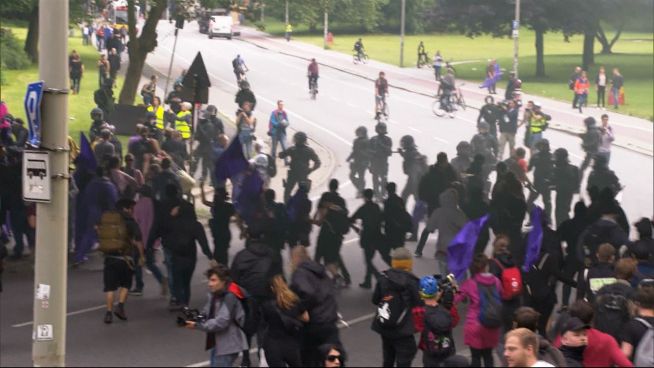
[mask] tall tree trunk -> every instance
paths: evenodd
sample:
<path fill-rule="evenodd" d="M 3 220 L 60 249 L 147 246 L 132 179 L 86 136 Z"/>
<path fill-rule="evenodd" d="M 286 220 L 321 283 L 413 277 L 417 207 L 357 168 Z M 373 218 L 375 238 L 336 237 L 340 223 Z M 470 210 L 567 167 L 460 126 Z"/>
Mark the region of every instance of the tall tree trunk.
<path fill-rule="evenodd" d="M 38 51 L 39 17 L 38 18 L 39 12 L 38 2 L 36 2 L 30 14 L 29 19 L 28 31 L 25 42 L 24 50 L 28 56 L 34 63 L 38 62 Z"/>
<path fill-rule="evenodd" d="M 595 36 L 596 32 L 586 32 L 584 35 L 583 47 L 582 66 L 583 70 L 587 70 L 590 66 L 594 65 L 594 46 Z"/>
<path fill-rule="evenodd" d="M 612 54 L 612 48 L 617 41 L 620 37 L 625 25 L 626 24 L 622 23 L 618 27 L 615 34 L 611 40 L 609 41 L 602 27 L 600 26 L 598 27 L 597 36 L 596 34 L 597 39 L 600 43 L 602 45 L 602 49 L 601 54 Z"/>
<path fill-rule="evenodd" d="M 536 77 L 545 77 L 544 51 L 544 31 L 540 29 L 534 29 L 535 33 L 536 62 Z"/>
<path fill-rule="evenodd" d="M 133 104 L 135 99 L 147 55 L 157 47 L 157 39 L 156 26 L 166 7 L 167 0 L 150 0 L 151 8 L 147 15 L 147 18 L 139 37 L 137 37 L 136 26 L 136 20 L 134 14 L 134 0 L 128 0 L 128 21 L 129 27 L 128 31 L 129 37 L 128 48 L 129 62 L 123 86 L 120 93 L 119 100 L 119 104 Z"/>

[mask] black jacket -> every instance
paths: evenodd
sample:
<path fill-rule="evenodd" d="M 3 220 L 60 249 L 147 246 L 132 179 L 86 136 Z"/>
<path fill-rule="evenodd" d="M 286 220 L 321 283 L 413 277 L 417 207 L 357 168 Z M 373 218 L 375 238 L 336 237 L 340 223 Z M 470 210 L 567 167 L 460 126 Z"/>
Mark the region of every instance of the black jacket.
<path fill-rule="evenodd" d="M 365 137 L 357 137 L 353 143 L 352 150 L 347 160 L 352 160 L 351 165 L 354 165 L 355 167 L 368 168 L 370 161 L 370 142 L 369 138 Z"/>
<path fill-rule="evenodd" d="M 373 319 L 372 330 L 387 338 L 391 339 L 412 336 L 415 331 L 415 327 L 411 315 L 411 309 L 416 306 L 420 305 L 421 301 L 418 292 L 418 285 L 419 281 L 417 277 L 410 273 L 402 270 L 394 269 L 390 269 L 384 272 L 385 277 L 380 277 L 375 287 L 372 299 L 373 305 L 379 305 L 382 299 L 389 289 L 395 289 L 403 296 L 407 307 L 409 315 L 404 319 L 402 324 L 394 329 L 385 328 L 380 325 L 377 319 Z"/>
<path fill-rule="evenodd" d="M 311 260 L 307 260 L 299 264 L 291 278 L 290 288 L 298 295 L 302 303 L 308 310 L 310 317 L 309 325 L 335 324 L 338 319 L 337 313 L 338 307 L 334 295 L 334 288 L 333 283 L 327 274 L 325 267 Z"/>
<path fill-rule="evenodd" d="M 256 298 L 272 298 L 272 293 L 270 286 L 270 282 L 273 276 L 283 274 L 282 267 L 269 245 L 259 241 L 252 241 L 246 248 L 238 252 L 233 260 L 231 267 L 231 274 L 233 281 L 247 290 L 252 295 Z"/>
<path fill-rule="evenodd" d="M 547 151 L 540 151 L 530 158 L 529 165 L 529 171 L 534 170 L 534 185 L 540 192 L 548 190 L 552 180 L 553 170 L 553 161 L 551 152 Z"/>
<path fill-rule="evenodd" d="M 554 186 L 557 193 L 573 194 L 578 191 L 581 178 L 579 170 L 577 167 L 566 162 L 567 163 L 556 163 L 553 170 L 552 180 L 551 182 Z"/>
<path fill-rule="evenodd" d="M 591 303 L 594 303 L 595 299 L 595 293 L 599 290 L 591 291 L 591 279 L 615 279 L 615 273 L 613 264 L 609 263 L 600 262 L 588 269 L 584 269 L 578 276 L 577 299 L 585 299 Z"/>
<path fill-rule="evenodd" d="M 419 183 L 418 194 L 419 199 L 427 203 L 430 211 L 440 206 L 439 205 L 439 197 L 442 192 L 449 187 L 452 182 L 457 181 L 458 177 L 453 167 L 449 163 L 445 166 L 431 165 L 428 171 L 422 178 Z"/>
<path fill-rule="evenodd" d="M 309 161 L 313 161 L 313 170 L 317 169 L 321 164 L 321 162 L 314 150 L 310 147 L 305 145 L 295 145 L 283 151 L 278 154 L 280 158 L 290 157 L 291 159 L 289 171 L 289 175 L 293 174 L 302 177 L 307 176 L 310 172 Z"/>

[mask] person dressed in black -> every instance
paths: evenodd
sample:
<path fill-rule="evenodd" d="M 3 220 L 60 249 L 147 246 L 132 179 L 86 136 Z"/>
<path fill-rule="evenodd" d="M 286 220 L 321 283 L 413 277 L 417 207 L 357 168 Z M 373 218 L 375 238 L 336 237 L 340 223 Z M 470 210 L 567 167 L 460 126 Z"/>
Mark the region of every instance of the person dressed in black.
<path fill-rule="evenodd" d="M 301 353 L 303 365 L 311 367 L 320 366 L 322 362 L 318 347 L 327 343 L 336 344 L 340 343 L 339 333 L 337 325 L 338 317 L 338 307 L 335 299 L 333 282 L 328 275 L 325 267 L 311 260 L 305 247 L 294 247 L 291 251 L 291 266 L 293 270 L 290 286 L 291 290 L 297 294 L 302 304 L 308 312 L 309 320 L 304 326 L 301 337 Z"/>
<path fill-rule="evenodd" d="M 560 148 L 554 151 L 554 168 L 552 178 L 552 184 L 556 193 L 555 218 L 557 227 L 563 222 L 569 219 L 569 215 L 572 199 L 575 193 L 578 193 L 579 184 L 581 180 L 579 169 L 575 166 L 570 164 L 568 158 L 568 151 L 564 148 Z"/>
<path fill-rule="evenodd" d="M 602 285 L 616 282 L 614 266 L 616 254 L 616 250 L 611 244 L 605 243 L 598 248 L 596 255 L 597 262 L 591 265 L 578 274 L 577 300 L 584 299 L 591 303 L 595 302 L 597 293 Z"/>
<path fill-rule="evenodd" d="M 596 254 L 598 249 L 601 244 L 606 243 L 612 244 L 614 248 L 619 250 L 623 246 L 627 246 L 629 243 L 628 235 L 618 223 L 618 218 L 619 206 L 614 202 L 604 203 L 600 209 L 601 215 L 600 219 L 593 221 L 589 213 L 588 219 L 590 224 L 579 236 L 578 245 L 576 250 L 578 260 L 587 265 L 593 264 L 597 262 Z"/>
<path fill-rule="evenodd" d="M 396 193 L 396 185 L 393 181 L 386 185 L 387 197 L 383 202 L 384 206 L 383 214 L 385 238 L 388 249 L 394 249 L 404 246 L 406 238 L 406 233 L 411 232 L 413 225 L 411 221 L 411 217 L 406 210 L 404 201 Z"/>
<path fill-rule="evenodd" d="M 154 241 L 160 238 L 163 246 L 170 252 L 172 273 L 173 287 L 171 291 L 179 306 L 189 306 L 191 294 L 191 281 L 197 261 L 197 250 L 196 241 L 200 246 L 203 253 L 209 261 L 215 262 L 207 240 L 204 228 L 198 221 L 193 206 L 187 203 L 171 208 L 170 217 L 167 221 L 154 221 L 148 241 L 148 247 L 153 246 Z"/>
<path fill-rule="evenodd" d="M 243 80 L 239 82 L 239 90 L 235 96 L 235 102 L 240 107 L 238 108 L 243 108 L 243 104 L 246 102 L 250 102 L 252 105 L 251 111 L 248 113 L 248 117 L 254 110 L 256 106 L 256 98 L 252 90 L 248 81 Z"/>
<path fill-rule="evenodd" d="M 370 139 L 370 171 L 372 175 L 373 190 L 378 201 L 381 201 L 385 195 L 385 189 L 387 181 L 388 171 L 388 159 L 392 153 L 392 140 L 387 134 L 387 125 L 381 122 L 375 125 L 375 132 L 378 134 Z"/>
<path fill-rule="evenodd" d="M 372 275 L 378 280 L 380 276 L 372 261 L 375 255 L 375 251 L 379 251 L 382 256 L 386 255 L 388 257 L 387 262 L 390 263 L 390 258 L 387 251 L 382 248 L 384 243 L 383 235 L 381 231 L 381 227 L 383 219 L 381 210 L 378 204 L 373 202 L 374 193 L 372 189 L 365 189 L 363 193 L 364 200 L 364 204 L 356 210 L 354 214 L 349 218 L 352 223 L 360 219 L 362 224 L 360 232 L 360 245 L 364 253 L 366 269 L 364 280 L 359 286 L 365 289 L 370 289 L 372 286 L 371 281 Z"/>
<path fill-rule="evenodd" d="M 213 183 L 213 171 L 214 163 L 212 159 L 213 153 L 213 143 L 217 136 L 224 133 L 224 126 L 222 121 L 217 116 L 217 108 L 213 105 L 208 105 L 205 113 L 204 118 L 199 120 L 197 128 L 194 135 L 194 139 L 198 141 L 198 145 L 193 154 L 194 158 L 190 169 L 191 173 L 195 172 L 200 161 L 202 161 L 201 172 L 201 181 L 204 181 L 208 174 Z"/>
<path fill-rule="evenodd" d="M 516 78 L 515 72 L 510 72 L 509 77 L 509 78 L 505 92 L 505 100 L 513 100 L 514 98 L 514 94 L 515 92 L 520 90 L 521 88 L 521 83 L 520 79 Z"/>
<path fill-rule="evenodd" d="M 498 147 L 498 142 L 494 135 L 490 132 L 490 124 L 484 121 L 478 123 L 478 134 L 474 135 L 470 142 L 473 155 L 482 155 L 484 158 L 483 174 L 485 179 L 487 177 L 495 166 L 497 161 Z"/>
<path fill-rule="evenodd" d="M 601 133 L 599 128 L 596 124 L 596 120 L 592 117 L 587 117 L 584 121 L 586 128 L 586 132 L 579 134 L 579 137 L 582 138 L 582 148 L 586 155 L 580 167 L 582 175 L 589 166 L 591 161 L 596 157 L 601 141 Z"/>
<path fill-rule="evenodd" d="M 477 121 L 478 126 L 483 122 L 487 123 L 489 127 L 489 131 L 491 135 L 497 137 L 497 126 L 500 119 L 502 115 L 501 110 L 494 102 L 494 98 L 491 96 L 487 96 L 485 99 L 485 105 L 482 106 Z"/>
<path fill-rule="evenodd" d="M 458 180 L 458 176 L 453 166 L 449 164 L 447 154 L 444 152 L 440 152 L 437 156 L 437 160 L 435 164 L 430 166 L 427 172 L 420 181 L 418 191 L 418 196 L 421 200 L 426 202 L 428 207 L 428 217 L 437 208 L 439 207 L 439 195 L 454 182 Z"/>
<path fill-rule="evenodd" d="M 490 203 L 490 211 L 491 215 L 490 219 L 491 227 L 495 234 L 504 234 L 509 237 L 508 248 L 511 255 L 516 263 L 521 264 L 524 258 L 524 251 L 521 240 L 522 225 L 526 215 L 527 207 L 522 186 L 513 173 L 509 172 L 502 177 L 502 186 L 494 193 Z"/>
<path fill-rule="evenodd" d="M 95 141 L 99 137 L 105 123 L 104 118 L 104 113 L 102 109 L 96 107 L 91 110 L 90 115 L 92 122 L 89 131 L 89 142 L 91 143 Z"/>
<path fill-rule="evenodd" d="M 320 227 L 314 258 L 316 262 L 324 261 L 328 269 L 338 281 L 342 277 L 343 286 L 348 287 L 351 283 L 350 275 L 340 255 L 343 239 L 349 228 L 348 211 L 345 200 L 339 195 L 338 190 L 339 182 L 335 179 L 331 179 L 329 183 L 329 191 L 323 193 L 319 201 L 314 219 L 314 223 Z"/>
<path fill-rule="evenodd" d="M 275 202 L 276 192 L 272 189 L 268 189 L 264 191 L 264 202 L 263 207 L 267 217 L 271 223 L 269 230 L 267 243 L 272 249 L 279 262 L 281 262 L 281 253 L 287 238 L 287 233 L 289 224 L 286 207 L 283 203 Z"/>
<path fill-rule="evenodd" d="M 180 197 L 181 199 L 181 186 L 178 177 L 172 169 L 172 162 L 169 158 L 164 158 L 161 163 L 161 172 L 156 175 L 153 180 L 152 189 L 154 194 L 154 198 L 159 201 L 163 201 L 166 197 L 168 190 L 168 186 L 171 185 L 175 187 L 175 189 Z"/>
<path fill-rule="evenodd" d="M 300 351 L 303 324 L 309 322 L 309 315 L 306 308 L 301 302 L 300 298 L 290 289 L 281 275 L 277 275 L 272 278 L 271 287 L 273 298 L 265 302 L 262 306 L 262 317 L 266 327 L 263 337 L 263 347 L 268 365 L 272 367 L 303 367 Z"/>
<path fill-rule="evenodd" d="M 183 169 L 185 168 L 185 162 L 189 160 L 189 156 L 187 146 L 184 141 L 180 132 L 169 128 L 166 128 L 165 135 L 166 139 L 162 145 L 161 144 L 161 149 L 167 153 L 178 167 L 178 168 Z"/>
<path fill-rule="evenodd" d="M 257 335 L 257 346 L 262 346 L 262 335 L 264 326 L 260 321 L 260 307 L 267 301 L 272 299 L 271 281 L 274 275 L 283 274 L 281 260 L 271 246 L 270 231 L 274 225 L 272 219 L 264 218 L 259 221 L 251 223 L 247 231 L 246 247 L 235 255 L 230 271 L 234 282 L 246 290 L 254 300 L 255 310 L 250 311 L 253 320 L 258 323 L 244 327 L 249 347 L 252 337 Z M 243 365 L 249 366 L 249 353 L 244 351 Z"/>
<path fill-rule="evenodd" d="M 469 142 L 465 141 L 461 141 L 456 145 L 457 156 L 450 160 L 450 164 L 454 169 L 458 176 L 465 173 L 468 169 L 472 161 L 473 154 L 472 153 L 472 148 Z"/>
<path fill-rule="evenodd" d="M 306 247 L 310 245 L 309 235 L 312 229 L 311 215 L 312 202 L 308 197 L 310 183 L 306 181 L 298 183 L 298 189 L 294 195 L 290 198 L 287 206 L 286 206 L 289 223 L 289 230 L 287 234 L 289 247 L 293 247 L 297 245 L 302 245 Z"/>
<path fill-rule="evenodd" d="M 212 202 L 207 201 L 205 197 L 204 187 L 203 182 L 200 186 L 201 191 L 202 203 L 211 208 L 211 213 L 212 217 L 209 221 L 208 225 L 211 232 L 214 244 L 214 249 L 213 258 L 219 263 L 224 264 L 228 264 L 228 252 L 232 236 L 231 231 L 229 226 L 232 219 L 236 214 L 234 206 L 231 202 L 228 202 L 228 195 L 224 187 L 215 188 Z"/>
<path fill-rule="evenodd" d="M 427 169 L 426 157 L 421 154 L 417 149 L 414 139 L 411 135 L 406 135 L 401 138 L 400 143 L 401 148 L 398 151 L 403 158 L 403 171 L 407 176 L 407 181 L 401 195 L 402 200 L 406 203 L 411 195 L 415 200 L 417 200 L 418 188 L 421 177 L 426 173 Z"/>
<path fill-rule="evenodd" d="M 551 187 L 553 172 L 553 161 L 548 139 L 542 139 L 536 143 L 537 150 L 539 151 L 530 158 L 528 169 L 529 171 L 534 170 L 534 185 L 535 191 L 531 191 L 527 201 L 529 206 L 531 207 L 536 199 L 541 195 L 544 205 L 544 215 L 548 223 L 551 222 L 552 207 L 551 200 Z"/>
<path fill-rule="evenodd" d="M 590 173 L 587 180 L 587 191 L 594 187 L 598 192 L 602 192 L 606 188 L 610 189 L 614 195 L 617 195 L 622 189 L 619 179 L 613 171 L 609 169 L 606 156 L 600 155 L 595 157 L 594 162 L 593 169 Z"/>
<path fill-rule="evenodd" d="M 105 117 L 109 117 L 114 110 L 114 104 L 113 85 L 113 81 L 109 79 L 106 79 L 100 88 L 94 92 L 94 101 L 98 108 L 102 110 Z"/>
<path fill-rule="evenodd" d="M 574 207 L 574 214 L 573 218 L 563 221 L 557 228 L 557 232 L 560 239 L 566 243 L 566 250 L 564 260 L 564 274 L 568 277 L 576 279 L 578 275 L 584 268 L 584 264 L 577 258 L 577 247 L 579 238 L 582 232 L 587 226 L 587 221 L 586 214 L 587 208 L 583 201 L 578 201 Z M 572 288 L 567 285 L 563 285 L 562 294 L 562 304 L 568 306 Z"/>
<path fill-rule="evenodd" d="M 290 166 L 284 186 L 284 203 L 288 203 L 291 194 L 296 184 L 303 181 L 308 181 L 308 175 L 320 167 L 321 162 L 314 150 L 307 145 L 307 135 L 303 132 L 296 132 L 293 138 L 295 145 L 279 153 L 279 157 L 283 159 L 289 157 L 291 160 Z M 309 161 L 313 161 L 313 166 L 309 166 Z"/>
<path fill-rule="evenodd" d="M 357 197 L 361 196 L 365 187 L 365 174 L 367 169 L 368 171 L 370 164 L 370 141 L 367 134 L 367 130 L 365 126 L 360 126 L 355 130 L 356 137 L 352 146 L 352 151 L 346 160 L 346 161 L 350 163 L 350 173 L 349 178 L 357 190 Z"/>
<path fill-rule="evenodd" d="M 183 87 L 181 83 L 175 83 L 173 89 L 166 98 L 165 103 L 169 105 L 173 122 L 175 119 L 173 117 L 181 111 L 182 91 Z"/>

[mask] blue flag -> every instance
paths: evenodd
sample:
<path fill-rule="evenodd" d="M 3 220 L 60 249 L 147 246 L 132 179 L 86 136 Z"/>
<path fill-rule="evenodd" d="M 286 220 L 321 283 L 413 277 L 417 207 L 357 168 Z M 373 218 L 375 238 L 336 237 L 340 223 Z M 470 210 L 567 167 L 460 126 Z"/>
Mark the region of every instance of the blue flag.
<path fill-rule="evenodd" d="M 231 179 L 238 174 L 249 167 L 249 163 L 243 153 L 243 149 L 238 135 L 236 135 L 228 147 L 220 156 L 216 162 L 215 167 L 215 174 L 217 181 L 222 181 L 227 179 Z"/>
<path fill-rule="evenodd" d="M 533 226 L 528 235 L 527 241 L 525 261 L 523 267 L 523 271 L 527 273 L 530 268 L 539 258 L 543 236 L 543 228 L 542 223 L 543 211 L 539 206 L 534 206 L 531 212 L 531 217 L 530 219 Z"/>
<path fill-rule="evenodd" d="M 474 251 L 477 240 L 489 217 L 488 214 L 477 219 L 467 222 L 450 243 L 448 246 L 448 268 L 455 276 L 459 281 L 463 278 L 472 261 Z"/>
<path fill-rule="evenodd" d="M 95 156 L 90 144 L 84 133 L 80 133 L 80 152 L 75 161 L 75 167 L 74 178 L 80 193 L 95 174 L 97 168 L 97 164 Z"/>

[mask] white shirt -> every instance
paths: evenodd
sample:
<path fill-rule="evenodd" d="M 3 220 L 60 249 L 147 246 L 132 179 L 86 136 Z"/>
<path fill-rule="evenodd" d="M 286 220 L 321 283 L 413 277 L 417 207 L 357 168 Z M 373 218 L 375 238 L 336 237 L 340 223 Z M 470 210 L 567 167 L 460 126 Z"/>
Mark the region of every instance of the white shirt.
<path fill-rule="evenodd" d="M 606 86 L 606 75 L 604 74 L 599 74 L 598 77 L 598 85 L 601 86 Z"/>
<path fill-rule="evenodd" d="M 549 363 L 544 361 L 538 360 L 539 361 L 535 361 L 537 362 L 530 367 L 555 367 L 555 366 Z"/>

